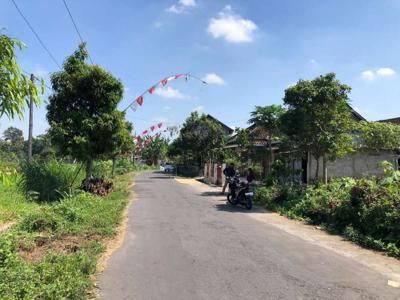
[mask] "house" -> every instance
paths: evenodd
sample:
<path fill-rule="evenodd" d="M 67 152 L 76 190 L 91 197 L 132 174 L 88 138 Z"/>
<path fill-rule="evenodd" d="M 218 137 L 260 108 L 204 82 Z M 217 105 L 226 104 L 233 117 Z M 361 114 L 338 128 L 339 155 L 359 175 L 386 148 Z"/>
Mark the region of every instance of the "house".
<path fill-rule="evenodd" d="M 364 175 L 369 175 L 376 176 L 381 175 L 383 171 L 378 166 L 379 162 L 386 160 L 392 162 L 398 167 L 400 163 L 400 154 L 389 151 L 382 150 L 378 152 L 368 151 L 358 151 L 327 163 L 327 168 L 328 178 L 351 177 L 360 177 Z M 260 163 L 263 167 L 265 176 L 267 173 L 270 154 L 268 148 L 268 134 L 263 130 L 253 125 L 248 128 L 253 135 L 254 139 L 254 144 L 255 154 L 249 163 L 253 162 Z M 304 183 L 310 182 L 316 179 L 317 161 L 309 152 L 304 158 L 292 160 L 290 167 L 299 175 L 293 175 L 293 179 L 300 181 Z M 272 162 L 278 157 L 282 157 L 289 153 L 281 149 L 281 141 L 272 141 Z M 349 105 L 353 119 L 357 122 L 367 120 Z M 227 143 L 226 148 L 237 149 L 238 146 L 235 134 Z M 322 157 L 319 162 L 319 169 L 318 178 L 323 178 Z M 395 123 L 400 122 L 400 118 L 396 118 L 383 121 L 390 121 Z"/>
<path fill-rule="evenodd" d="M 215 122 L 220 125 L 225 134 L 228 136 L 232 135 L 234 131 L 234 129 L 233 129 L 222 122 L 209 114 L 207 114 L 206 117 L 208 119 Z"/>
<path fill-rule="evenodd" d="M 377 121 L 379 122 L 390 123 L 399 124 L 400 126 L 400 117 L 396 117 L 398 118 L 393 118 L 381 120 Z"/>

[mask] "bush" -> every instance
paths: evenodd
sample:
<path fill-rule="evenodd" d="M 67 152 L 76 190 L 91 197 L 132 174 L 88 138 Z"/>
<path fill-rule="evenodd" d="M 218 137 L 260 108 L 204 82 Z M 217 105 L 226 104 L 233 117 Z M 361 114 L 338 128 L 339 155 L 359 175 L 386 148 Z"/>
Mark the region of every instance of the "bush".
<path fill-rule="evenodd" d="M 48 162 L 40 162 L 35 161 L 31 162 L 27 162 L 22 165 L 22 175 L 19 184 L 20 189 L 26 194 L 38 201 L 43 202 L 52 202 L 61 199 L 66 193 L 70 193 L 73 187 L 76 187 L 83 178 L 83 172 L 80 172 L 80 178 L 75 179 L 75 185 L 71 187 L 72 182 L 77 174 L 78 169 L 76 165 L 68 164 L 63 163 L 57 160 L 52 160 Z"/>
<path fill-rule="evenodd" d="M 333 231 L 344 234 L 347 238 L 364 246 L 385 251 L 393 256 L 400 257 L 400 172 L 385 165 L 386 176 L 382 178 L 365 178 L 357 179 L 349 178 L 335 179 L 325 185 L 318 184 L 309 186 L 304 192 L 300 186 L 286 185 L 276 185 L 255 189 L 255 202 L 293 218 L 305 220 L 313 224 L 320 224 Z"/>
<path fill-rule="evenodd" d="M 93 169 L 93 177 L 96 178 L 107 178 L 112 175 L 111 174 L 112 166 L 112 162 L 109 160 L 105 161 L 95 161 Z"/>

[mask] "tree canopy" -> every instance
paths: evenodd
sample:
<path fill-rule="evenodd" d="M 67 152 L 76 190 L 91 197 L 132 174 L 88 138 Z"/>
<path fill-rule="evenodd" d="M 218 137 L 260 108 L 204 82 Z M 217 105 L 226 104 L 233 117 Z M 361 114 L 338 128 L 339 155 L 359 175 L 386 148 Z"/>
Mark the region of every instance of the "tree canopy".
<path fill-rule="evenodd" d="M 153 165 L 157 164 L 158 160 L 163 159 L 164 159 L 168 151 L 168 142 L 169 141 L 164 138 L 157 136 L 155 138 L 151 139 L 141 152 L 141 157 L 145 160 L 147 164 L 152 165 Z M 145 140 L 149 138 L 148 136 Z"/>
<path fill-rule="evenodd" d="M 268 136 L 268 146 L 270 155 L 269 156 L 269 161 L 268 168 L 270 169 L 272 162 L 272 141 L 278 137 L 280 131 L 281 119 L 282 115 L 285 113 L 285 109 L 280 105 L 272 105 L 268 106 L 256 106 L 254 111 L 251 112 L 251 117 L 248 123 L 255 125 L 266 132 Z"/>
<path fill-rule="evenodd" d="M 123 95 L 123 86 L 121 82 L 99 66 L 86 64 L 85 60 L 88 56 L 85 44 L 81 44 L 78 50 L 64 62 L 62 71 L 52 74 L 51 79 L 53 93 L 49 98 L 47 118 L 50 125 L 49 133 L 54 144 L 58 146 L 62 154 L 71 156 L 87 164 L 86 168 L 88 179 L 92 173 L 92 164 L 94 159 L 103 159 L 113 157 L 122 135 L 126 134 L 126 125 L 123 112 L 117 111 L 117 106 Z"/>
<path fill-rule="evenodd" d="M 377 151 L 380 150 L 396 150 L 400 149 L 400 125 L 380 122 L 371 122 L 361 121 L 357 126 L 357 131 L 359 135 L 359 147 Z"/>
<path fill-rule="evenodd" d="M 204 114 L 200 115 L 196 112 L 192 112 L 190 116 L 186 120 L 177 139 L 172 144 L 169 151 L 171 156 L 179 156 L 183 163 L 198 165 L 200 165 L 205 161 L 212 158 L 218 160 L 223 156 L 223 148 L 226 137 L 221 125 L 209 118 Z"/>
<path fill-rule="evenodd" d="M 326 160 L 331 160 L 343 155 L 352 150 L 352 138 L 350 134 L 352 127 L 352 121 L 348 95 L 351 89 L 350 87 L 338 81 L 334 73 L 330 73 L 320 76 L 312 80 L 299 80 L 297 84 L 285 90 L 284 102 L 287 107 L 287 111 L 282 117 L 282 128 L 284 132 L 297 148 L 305 153 L 309 151 L 317 161 L 316 177 L 318 178 L 319 166 L 319 160 L 322 156 L 325 165 Z M 326 182 L 326 169 L 324 166 L 324 179 Z"/>
<path fill-rule="evenodd" d="M 29 105 L 29 96 L 32 96 L 33 100 L 36 105 L 40 104 L 40 94 L 43 94 L 43 80 L 41 80 L 40 90 L 26 75 L 24 75 L 17 62 L 16 55 L 16 49 L 21 49 L 25 47 L 25 44 L 15 39 L 9 37 L 3 34 L 0 34 L 0 116 L 5 115 L 11 118 L 18 117 L 22 118 L 25 105 Z"/>

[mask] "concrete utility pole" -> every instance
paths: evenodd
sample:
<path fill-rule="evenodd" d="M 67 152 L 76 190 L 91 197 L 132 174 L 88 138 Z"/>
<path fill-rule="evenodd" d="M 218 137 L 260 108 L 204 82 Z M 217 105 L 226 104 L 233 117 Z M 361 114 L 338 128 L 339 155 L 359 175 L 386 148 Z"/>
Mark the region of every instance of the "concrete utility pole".
<path fill-rule="evenodd" d="M 32 142 L 33 124 L 33 98 L 31 94 L 30 93 L 29 112 L 29 124 L 28 143 L 28 161 L 31 161 L 32 157 Z M 33 84 L 34 84 L 34 80 L 35 78 L 33 74 L 31 74 L 30 79 L 32 83 Z"/>

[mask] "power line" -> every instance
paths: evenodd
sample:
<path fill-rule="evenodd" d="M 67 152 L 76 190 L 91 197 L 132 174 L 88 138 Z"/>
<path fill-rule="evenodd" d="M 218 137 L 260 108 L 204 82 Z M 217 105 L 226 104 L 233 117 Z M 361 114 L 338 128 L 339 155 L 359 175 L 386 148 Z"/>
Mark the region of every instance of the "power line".
<path fill-rule="evenodd" d="M 69 15 L 71 20 L 78 35 L 82 43 L 84 43 L 84 41 L 81 34 L 80 33 L 76 23 L 68 6 L 66 0 L 62 0 Z M 89 59 L 91 63 L 92 65 L 93 63 L 92 59 L 91 57 L 89 53 L 88 52 Z"/>
<path fill-rule="evenodd" d="M 40 80 L 42 79 L 38 77 L 32 73 L 28 72 L 27 71 L 22 69 L 23 73 L 24 73 L 29 76 L 32 75 L 34 76 L 34 79 Z M 51 91 L 53 89 L 51 88 L 45 83 L 44 82 L 44 86 Z"/>
<path fill-rule="evenodd" d="M 18 12 L 35 36 L 41 45 L 45 50 L 51 58 L 56 65 L 57 65 L 60 70 L 61 68 L 61 66 L 60 66 L 55 58 L 46 46 L 39 36 L 30 23 L 19 8 L 15 1 L 16 0 L 11 0 L 16 8 Z"/>

